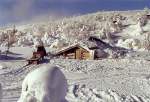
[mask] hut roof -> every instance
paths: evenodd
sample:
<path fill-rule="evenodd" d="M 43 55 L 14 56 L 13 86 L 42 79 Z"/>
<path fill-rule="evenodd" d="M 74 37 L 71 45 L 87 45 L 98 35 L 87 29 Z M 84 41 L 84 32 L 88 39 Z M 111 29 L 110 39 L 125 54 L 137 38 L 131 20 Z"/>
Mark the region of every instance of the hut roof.
<path fill-rule="evenodd" d="M 80 47 L 90 52 L 91 51 L 88 46 L 87 46 L 84 44 L 78 43 L 74 43 L 76 44 L 73 44 L 69 46 L 63 48 L 55 53 L 55 55 L 61 54 L 61 53 L 69 50 L 76 47 Z"/>
<path fill-rule="evenodd" d="M 108 43 L 95 36 L 90 36 L 88 40 L 92 42 L 95 42 L 97 44 L 98 48 L 104 49 L 108 48 L 112 49 L 113 47 Z"/>
<path fill-rule="evenodd" d="M 94 42 L 88 41 L 84 41 L 83 45 L 84 43 L 84 46 L 86 46 L 90 49 L 97 49 L 98 47 L 98 45 Z"/>

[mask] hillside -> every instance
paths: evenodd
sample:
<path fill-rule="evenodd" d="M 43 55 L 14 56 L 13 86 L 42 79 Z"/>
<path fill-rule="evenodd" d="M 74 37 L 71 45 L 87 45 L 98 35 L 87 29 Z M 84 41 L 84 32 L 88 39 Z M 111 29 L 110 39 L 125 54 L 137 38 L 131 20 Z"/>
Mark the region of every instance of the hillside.
<path fill-rule="evenodd" d="M 50 20 L 46 22 L 34 23 L 30 23 L 22 25 L 17 25 L 14 27 L 10 27 L 1 29 L 0 34 L 0 46 L 6 46 L 9 39 L 10 41 L 11 46 L 32 46 L 36 40 L 42 40 L 45 46 L 51 46 L 53 42 L 56 42 L 56 40 L 62 41 L 65 43 L 69 44 L 75 42 L 81 41 L 84 42 L 84 40 L 90 36 L 96 36 L 101 39 L 115 46 L 118 46 L 130 49 L 134 49 L 136 50 L 143 49 L 147 49 L 148 45 L 145 44 L 149 38 L 150 29 L 148 28 L 150 27 L 149 10 L 145 9 L 146 10 L 136 11 L 120 11 L 100 12 L 94 13 L 81 16 L 76 16 L 67 18 L 63 18 L 59 20 Z M 14 28 L 17 31 L 13 34 L 11 33 Z M 9 37 L 9 36 L 13 37 L 10 40 Z"/>
<path fill-rule="evenodd" d="M 21 90 L 21 85 L 23 80 L 27 74 L 35 69 L 40 68 L 43 66 L 58 65 L 65 76 L 67 80 L 68 84 L 68 90 L 66 98 L 68 102 L 150 102 L 150 68 L 149 70 L 150 62 L 150 51 L 150 11 L 147 9 L 143 10 L 135 11 L 117 11 L 99 12 L 91 14 L 70 17 L 68 18 L 62 18 L 58 20 L 50 20 L 46 22 L 41 22 L 41 21 L 34 23 L 20 24 L 10 27 L 5 27 L 0 29 L 0 102 L 16 102 L 20 96 Z M 83 60 L 59 58 L 53 58 L 50 54 L 72 44 L 76 43 L 80 43 L 85 45 L 85 46 L 92 42 L 88 41 L 91 36 L 99 40 L 103 44 L 97 44 L 102 51 L 97 54 L 100 56 L 104 54 L 102 52 L 108 53 L 108 57 L 102 58 L 101 57 L 97 60 Z M 27 63 L 26 59 L 30 58 L 35 50 L 34 48 L 37 43 L 42 43 L 45 47 L 49 55 L 45 59 L 42 64 L 25 66 Z M 10 45 L 8 56 L 5 55 L 9 43 L 9 47 Z"/>

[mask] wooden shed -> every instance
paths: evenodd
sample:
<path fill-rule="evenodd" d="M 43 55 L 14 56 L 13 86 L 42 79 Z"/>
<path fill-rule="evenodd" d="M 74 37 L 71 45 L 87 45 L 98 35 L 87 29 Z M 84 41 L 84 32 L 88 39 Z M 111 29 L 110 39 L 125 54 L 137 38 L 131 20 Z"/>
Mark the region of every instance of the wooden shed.
<path fill-rule="evenodd" d="M 150 19 L 150 13 L 146 15 L 148 20 L 149 19 Z"/>
<path fill-rule="evenodd" d="M 78 44 L 73 44 L 73 45 L 66 47 L 62 49 L 54 54 L 56 56 L 61 56 L 65 58 L 72 59 L 78 59 L 83 60 L 90 59 L 94 59 L 94 50 L 90 50 L 87 46 L 85 46 Z"/>

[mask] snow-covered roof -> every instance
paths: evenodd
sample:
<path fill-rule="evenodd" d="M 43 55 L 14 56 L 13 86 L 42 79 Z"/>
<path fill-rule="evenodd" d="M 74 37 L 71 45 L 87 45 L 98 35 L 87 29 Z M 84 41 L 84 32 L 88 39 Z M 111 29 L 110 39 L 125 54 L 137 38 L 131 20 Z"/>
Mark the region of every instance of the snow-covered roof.
<path fill-rule="evenodd" d="M 55 55 L 61 54 L 61 53 L 76 47 L 80 47 L 90 52 L 92 51 L 88 48 L 89 47 L 82 43 L 76 43 L 74 44 L 73 44 L 69 46 L 63 48 L 55 53 Z"/>
<path fill-rule="evenodd" d="M 150 12 L 146 14 L 149 16 L 150 14 Z"/>
<path fill-rule="evenodd" d="M 88 41 L 84 41 L 84 45 L 86 45 L 89 49 L 93 48 L 97 48 L 99 46 L 95 43 L 97 42 Z"/>

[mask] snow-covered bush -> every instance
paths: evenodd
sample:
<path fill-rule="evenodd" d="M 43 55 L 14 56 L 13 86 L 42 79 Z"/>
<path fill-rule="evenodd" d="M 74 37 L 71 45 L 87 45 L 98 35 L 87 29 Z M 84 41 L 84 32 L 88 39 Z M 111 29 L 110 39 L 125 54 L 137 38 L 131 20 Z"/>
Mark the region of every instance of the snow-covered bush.
<path fill-rule="evenodd" d="M 64 41 L 66 40 L 61 40 L 57 39 L 51 44 L 50 48 L 54 48 L 59 49 L 67 46 L 68 44 L 68 43 Z"/>
<path fill-rule="evenodd" d="M 33 25 L 32 32 L 34 36 L 43 36 L 43 35 L 45 32 L 45 28 L 39 25 Z"/>
<path fill-rule="evenodd" d="M 125 40 L 122 39 L 118 40 L 117 46 L 124 47 L 124 48 L 137 50 L 141 48 L 141 44 L 140 40 L 136 39 L 127 39 Z"/>
<path fill-rule="evenodd" d="M 67 91 L 67 82 L 64 75 L 63 74 L 59 68 L 60 67 L 54 66 L 43 66 L 39 68 L 34 70 L 34 71 L 28 74 L 25 78 L 22 84 L 22 92 L 19 100 L 17 101 L 20 102 L 67 102 L 65 98 Z"/>
<path fill-rule="evenodd" d="M 22 46 L 29 46 L 33 45 L 33 40 L 29 39 L 25 36 L 21 36 L 23 37 L 18 38 L 17 44 L 15 45 Z"/>
<path fill-rule="evenodd" d="M 54 39 L 53 37 L 52 37 L 46 32 L 42 38 L 41 39 L 44 45 L 45 46 L 49 46 L 53 43 Z"/>

